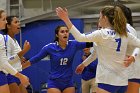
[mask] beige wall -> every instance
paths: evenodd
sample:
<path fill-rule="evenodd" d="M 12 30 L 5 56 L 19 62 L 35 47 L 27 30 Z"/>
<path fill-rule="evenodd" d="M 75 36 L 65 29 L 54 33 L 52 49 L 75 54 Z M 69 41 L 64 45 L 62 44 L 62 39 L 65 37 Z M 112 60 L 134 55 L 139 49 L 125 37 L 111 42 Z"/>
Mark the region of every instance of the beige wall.
<path fill-rule="evenodd" d="M 0 0 L 0 9 L 4 9 L 6 12 L 7 6 L 6 1 L 8 0 Z"/>

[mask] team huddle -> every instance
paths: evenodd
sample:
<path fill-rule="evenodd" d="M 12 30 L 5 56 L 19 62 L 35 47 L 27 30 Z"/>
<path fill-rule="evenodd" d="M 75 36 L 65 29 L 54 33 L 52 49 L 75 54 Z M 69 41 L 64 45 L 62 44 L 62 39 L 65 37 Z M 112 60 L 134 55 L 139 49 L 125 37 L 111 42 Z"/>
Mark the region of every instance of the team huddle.
<path fill-rule="evenodd" d="M 92 47 L 94 47 L 94 52 L 83 56 L 83 62 L 78 65 L 75 72 L 78 74 L 82 74 L 82 82 L 89 81 L 87 80 L 93 79 L 94 86 L 93 87 L 92 93 L 139 93 L 140 76 L 139 71 L 139 63 L 140 57 L 139 55 L 140 41 L 137 37 L 136 31 L 133 27 L 131 11 L 129 8 L 121 4 L 115 4 L 113 5 L 103 7 L 100 11 L 98 24 L 100 28 L 87 35 L 83 34 L 73 25 L 68 16 L 68 12 L 66 8 L 62 8 L 60 7 L 56 8 L 56 15 L 67 25 L 59 25 L 55 30 L 55 38 L 54 42 L 48 44 L 43 47 L 40 52 L 28 60 L 25 59 L 24 56 L 30 49 L 30 43 L 27 41 L 25 41 L 23 49 L 21 49 L 17 41 L 14 36 L 19 33 L 20 29 L 20 23 L 17 17 L 13 16 L 8 16 L 7 18 L 5 11 L 0 10 L 0 40 L 1 44 L 0 45 L 0 52 L 1 50 L 0 57 L 0 93 L 27 93 L 26 86 L 30 85 L 28 77 L 22 74 L 22 69 L 26 68 L 38 62 L 47 56 L 50 56 L 50 64 L 51 68 L 47 83 L 48 83 L 47 89 L 47 93 L 75 93 L 75 87 L 73 81 L 73 71 L 72 66 L 74 57 L 77 51 L 80 50 Z M 76 40 L 69 40 L 69 33 L 71 33 Z M 82 85 L 82 93 L 87 93 L 85 86 Z M 93 62 L 98 58 L 98 63 Z"/>

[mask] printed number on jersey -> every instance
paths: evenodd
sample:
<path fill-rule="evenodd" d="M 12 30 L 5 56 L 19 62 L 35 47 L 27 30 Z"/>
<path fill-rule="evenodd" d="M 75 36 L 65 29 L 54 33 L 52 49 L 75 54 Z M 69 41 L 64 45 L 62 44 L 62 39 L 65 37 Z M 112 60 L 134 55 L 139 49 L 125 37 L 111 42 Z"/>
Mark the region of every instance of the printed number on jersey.
<path fill-rule="evenodd" d="M 121 38 L 117 38 L 119 39 L 115 39 L 118 45 L 117 44 L 117 49 L 115 50 L 119 52 L 120 51 L 121 43 Z"/>
<path fill-rule="evenodd" d="M 60 65 L 67 65 L 68 59 L 69 58 L 61 58 L 60 61 Z"/>

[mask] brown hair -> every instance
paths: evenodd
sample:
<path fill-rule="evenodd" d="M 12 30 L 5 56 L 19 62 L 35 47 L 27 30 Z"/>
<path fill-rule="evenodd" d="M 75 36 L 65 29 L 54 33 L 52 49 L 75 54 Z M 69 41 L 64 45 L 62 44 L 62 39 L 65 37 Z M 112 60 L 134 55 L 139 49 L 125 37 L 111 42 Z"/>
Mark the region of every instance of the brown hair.
<path fill-rule="evenodd" d="M 119 7 L 115 6 L 104 6 L 106 7 L 102 8 L 101 12 L 105 17 L 106 15 L 110 23 L 114 29 L 116 33 L 117 33 L 121 36 L 126 36 L 127 38 L 126 24 L 127 21 L 125 16 L 121 9 Z"/>
<path fill-rule="evenodd" d="M 132 12 L 130 8 L 126 6 L 119 2 L 114 2 L 110 5 L 117 6 L 122 9 L 123 12 L 127 20 L 127 24 L 128 22 L 132 27 L 133 25 Z"/>

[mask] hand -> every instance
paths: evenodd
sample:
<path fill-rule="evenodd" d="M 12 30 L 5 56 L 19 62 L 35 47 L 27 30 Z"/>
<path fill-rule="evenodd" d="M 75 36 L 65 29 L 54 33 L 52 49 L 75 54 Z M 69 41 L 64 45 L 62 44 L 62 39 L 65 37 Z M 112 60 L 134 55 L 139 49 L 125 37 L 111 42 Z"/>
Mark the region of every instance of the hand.
<path fill-rule="evenodd" d="M 18 78 L 19 78 L 20 81 L 22 85 L 24 85 L 26 88 L 29 84 L 30 86 L 29 80 L 30 79 L 26 76 L 18 72 L 15 76 Z"/>
<path fill-rule="evenodd" d="M 21 57 L 20 61 L 21 59 L 21 64 L 25 64 L 23 63 L 27 62 L 27 59 L 23 57 Z"/>
<path fill-rule="evenodd" d="M 81 65 L 78 65 L 75 72 L 78 74 L 81 74 L 85 67 L 84 64 L 79 64 Z"/>
<path fill-rule="evenodd" d="M 29 51 L 31 46 L 30 47 L 30 43 L 26 40 L 24 43 L 23 49 L 25 52 L 25 53 Z"/>
<path fill-rule="evenodd" d="M 126 67 L 128 67 L 131 63 L 135 61 L 135 58 L 132 56 L 128 56 L 124 61 L 125 68 Z"/>
<path fill-rule="evenodd" d="M 60 7 L 56 8 L 56 13 L 58 17 L 64 21 L 66 21 L 68 18 L 69 20 L 68 16 L 68 12 L 66 8 L 63 8 Z"/>
<path fill-rule="evenodd" d="M 22 69 L 24 69 L 30 66 L 31 66 L 31 65 L 30 61 L 26 61 L 25 63 L 22 63 Z"/>

